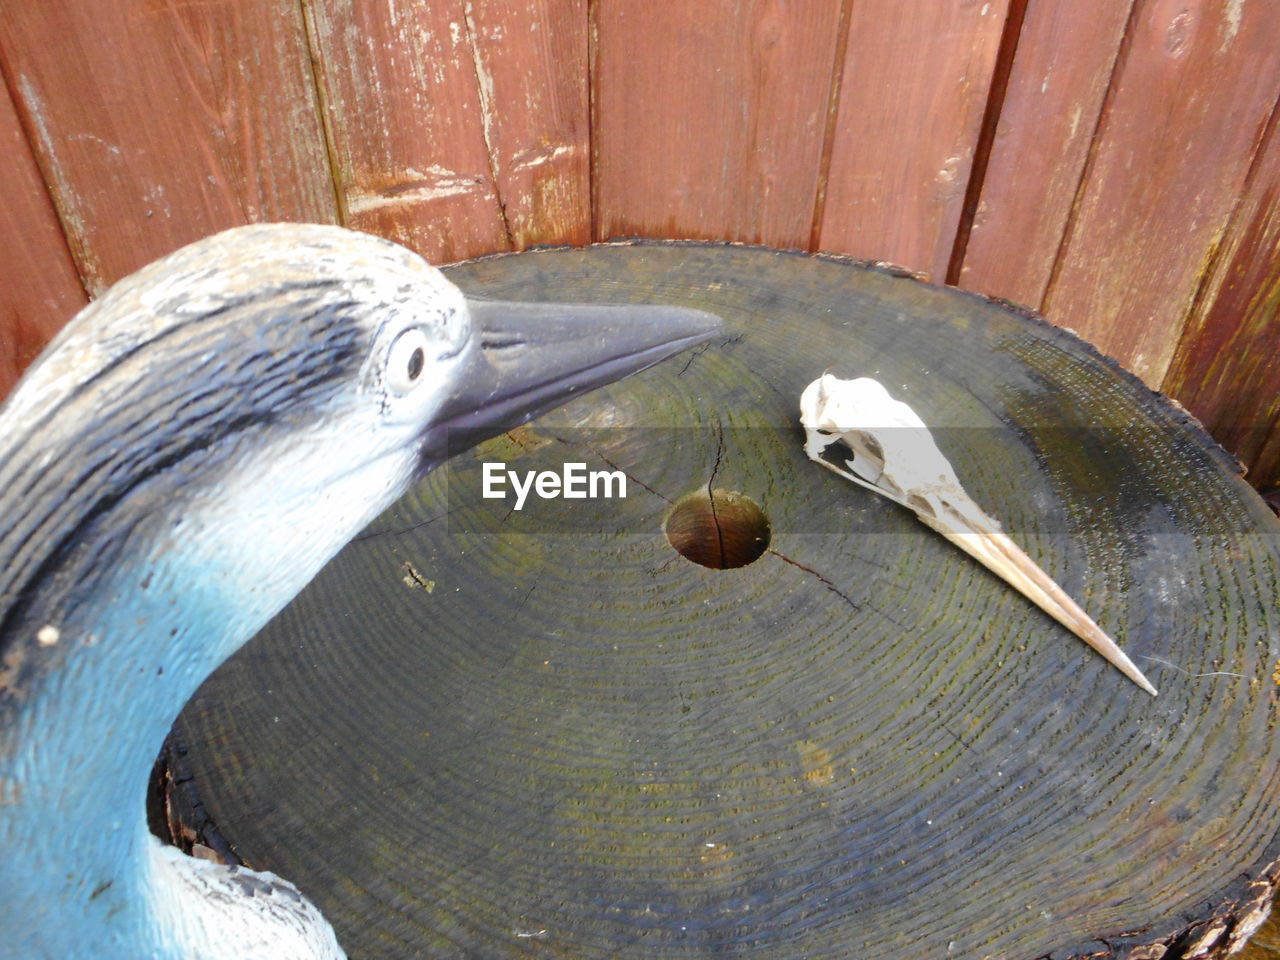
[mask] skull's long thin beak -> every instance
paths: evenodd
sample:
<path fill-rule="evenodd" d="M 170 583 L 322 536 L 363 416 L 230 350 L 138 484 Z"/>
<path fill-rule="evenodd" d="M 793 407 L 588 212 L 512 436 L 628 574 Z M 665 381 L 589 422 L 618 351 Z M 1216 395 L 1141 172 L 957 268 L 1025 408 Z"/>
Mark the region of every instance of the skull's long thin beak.
<path fill-rule="evenodd" d="M 1154 696 L 1157 690 L 1122 650 L 1068 594 L 1007 535 L 995 527 L 994 522 L 982 523 L 989 519 L 970 499 L 968 509 L 962 512 L 944 508 L 935 517 L 923 512 L 917 513 L 918 518 L 999 576 L 1095 650 L 1141 688 Z"/>

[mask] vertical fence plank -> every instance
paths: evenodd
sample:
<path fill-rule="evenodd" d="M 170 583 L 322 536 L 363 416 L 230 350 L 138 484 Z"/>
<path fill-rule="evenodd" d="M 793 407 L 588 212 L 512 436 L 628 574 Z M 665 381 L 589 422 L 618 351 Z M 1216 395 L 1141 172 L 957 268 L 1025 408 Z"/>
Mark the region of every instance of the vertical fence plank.
<path fill-rule="evenodd" d="M 1027 9 L 975 216 L 958 278 L 959 286 L 1040 308 L 1051 275 L 1106 94 L 1132 4 L 1129 0 L 1049 0 L 1031 3 Z"/>
<path fill-rule="evenodd" d="M 23 370 L 63 323 L 87 301 L 75 270 L 62 230 L 5 85 L 0 81 L 0 174 L 0 300 L 0 400 L 7 394 Z"/>
<path fill-rule="evenodd" d="M 588 99 L 588 21 L 586 0 L 473 0 L 465 6 L 469 37 L 475 59 L 485 136 L 508 229 L 515 250 L 541 243 L 583 244 L 590 241 L 590 125 Z"/>
<path fill-rule="evenodd" d="M 1133 20 L 1132 31 L 1078 200 L 1078 210 L 1045 301 L 1046 311 L 1055 321 L 1075 329 L 1151 383 L 1162 382 L 1196 290 L 1241 191 L 1259 135 L 1280 90 L 1280 20 L 1269 5 L 1227 0 L 1143 0 Z"/>
<path fill-rule="evenodd" d="M 439 263 L 537 243 L 583 243 L 590 238 L 590 199 L 587 0 L 393 0 L 330 4 L 307 1 L 345 217 L 350 226 L 391 237 Z"/>
<path fill-rule="evenodd" d="M 664 5 L 647 0 L 611 0 L 593 5 L 593 29 L 596 42 L 593 81 L 597 238 L 630 235 L 740 240 L 789 247 L 809 246 L 841 15 L 841 1 L 725 0 Z"/>
<path fill-rule="evenodd" d="M 436 263 L 511 248 L 486 141 L 476 54 L 462 0 L 441 3 L 418 0 L 332 4 L 308 1 L 307 7 L 320 64 L 320 76 L 347 225 L 397 240 Z"/>
<path fill-rule="evenodd" d="M 1008 0 L 970 0 L 941 4 L 926 0 L 858 0 L 853 4 L 819 245 L 824 249 L 893 262 L 943 281 L 946 275 L 1008 8 Z"/>
<path fill-rule="evenodd" d="M 316 112 L 302 20 L 295 0 L 233 0 L 180 4 L 149 0 L 65 0 L 57 3 L 5 3 L 0 21 L 0 58 L 30 129 L 82 278 L 93 293 L 146 262 L 200 236 L 248 221 L 277 219 L 332 220 L 333 193 Z"/>
<path fill-rule="evenodd" d="M 1225 446 L 1250 466 L 1250 480 L 1261 486 L 1280 482 L 1280 331 L 1276 328 L 1280 320 L 1280 131 L 1274 118 L 1226 238 L 1211 278 L 1195 307 L 1162 388 L 1185 404 Z"/>

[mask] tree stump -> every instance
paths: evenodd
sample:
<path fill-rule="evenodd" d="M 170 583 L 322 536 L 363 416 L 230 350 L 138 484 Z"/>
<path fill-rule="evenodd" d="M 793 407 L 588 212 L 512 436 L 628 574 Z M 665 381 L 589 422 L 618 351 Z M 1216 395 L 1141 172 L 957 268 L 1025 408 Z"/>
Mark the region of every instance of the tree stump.
<path fill-rule="evenodd" d="M 357 538 L 294 603 L 208 682 L 179 722 L 205 811 L 245 862 L 291 879 L 323 909 L 352 957 L 837 958 L 1203 957 L 1238 946 L 1267 912 L 1280 853 L 1280 741 L 1275 734 L 1280 634 L 1280 525 L 1191 418 L 1069 334 L 1012 307 L 864 264 L 753 248 L 692 244 L 620 244 L 495 257 L 451 267 L 449 277 L 470 292 L 501 298 L 679 303 L 721 313 L 728 325 L 718 342 L 603 390 L 449 462 Z M 874 376 L 924 417 L 970 493 L 1092 614 L 1161 690 L 1153 699 L 1011 589 L 897 507 L 805 460 L 796 404 L 805 384 L 826 372 Z M 482 497 L 484 461 L 519 471 L 561 471 L 566 461 L 627 477 L 626 497 L 514 501 Z"/>

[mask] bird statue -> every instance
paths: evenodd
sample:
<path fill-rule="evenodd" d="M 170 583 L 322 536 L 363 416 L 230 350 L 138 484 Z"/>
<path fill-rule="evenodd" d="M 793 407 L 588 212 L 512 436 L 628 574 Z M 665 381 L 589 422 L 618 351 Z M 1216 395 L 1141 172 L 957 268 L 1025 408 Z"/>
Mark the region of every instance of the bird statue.
<path fill-rule="evenodd" d="M 419 477 L 464 447 L 513 427 L 577 394 L 636 372 L 712 336 L 720 320 L 700 311 L 666 307 L 518 304 L 469 299 L 418 256 L 389 241 L 331 226 L 276 224 L 236 228 L 185 247 L 123 280 L 75 317 L 37 360 L 0 410 L 0 906 L 0 957 L 27 960 L 227 960 L 343 957 L 331 927 L 293 885 L 271 874 L 192 859 L 148 834 L 144 808 L 149 769 L 172 722 L 201 682 L 287 603 L 342 546 Z"/>

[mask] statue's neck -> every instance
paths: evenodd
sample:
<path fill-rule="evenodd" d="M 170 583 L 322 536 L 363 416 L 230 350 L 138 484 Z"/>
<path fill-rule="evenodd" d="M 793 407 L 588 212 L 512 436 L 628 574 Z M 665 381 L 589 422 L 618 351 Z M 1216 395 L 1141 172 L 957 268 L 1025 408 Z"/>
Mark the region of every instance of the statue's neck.
<path fill-rule="evenodd" d="M 279 456 L 257 473 L 238 472 L 222 483 L 217 503 L 183 503 L 183 509 L 149 514 L 135 525 L 99 523 L 103 541 L 116 537 L 113 563 L 103 561 L 104 552 L 84 539 L 76 546 L 88 588 L 63 575 L 54 589 L 38 583 L 25 585 L 24 629 L 58 647 L 49 667 L 10 699 L 9 724 L 0 731 L 0 847 L 7 859 L 0 873 L 0 900 L 5 918 L 20 918 L 23 930 L 3 932 L 20 957 L 81 956 L 85 935 L 121 945 L 101 956 L 164 956 L 146 946 L 163 933 L 155 913 L 159 883 L 146 830 L 145 797 L 149 772 L 166 735 L 183 706 L 208 675 L 293 597 L 340 547 L 398 492 L 402 473 L 353 471 L 307 498 L 288 485 L 308 475 L 306 458 Z"/>
<path fill-rule="evenodd" d="M 116 577 L 103 602 L 86 604 L 67 622 L 49 625 L 46 642 L 70 645 L 61 669 L 26 689 L 0 756 L 4 801 L 0 808 L 0 843 L 7 860 L 0 882 L 0 899 L 10 917 L 45 916 L 27 932 L 37 939 L 26 956 L 76 955 L 80 947 L 58 955 L 65 926 L 95 930 L 94 917 L 135 946 L 145 926 L 149 865 L 146 850 L 145 798 L 149 772 L 168 730 L 185 702 L 215 665 L 197 651 L 224 646 L 196 633 L 199 626 L 165 589 L 129 594 L 127 577 Z"/>
<path fill-rule="evenodd" d="M 31 941 L 24 956 L 73 956 L 83 947 L 60 938 L 89 934 L 121 939 L 121 950 L 135 950 L 151 936 L 152 871 L 144 803 L 151 767 L 179 711 L 204 679 L 272 614 L 277 604 L 241 595 L 241 584 L 220 582 L 220 572 L 205 566 L 201 577 L 190 577 L 191 557 L 167 565 L 139 563 L 137 570 L 119 569 L 44 636 L 46 643 L 67 645 L 60 668 L 26 689 L 0 754 L 0 845 L 7 862 L 0 874 L 0 899 L 8 916 L 42 918 L 24 932 Z"/>

